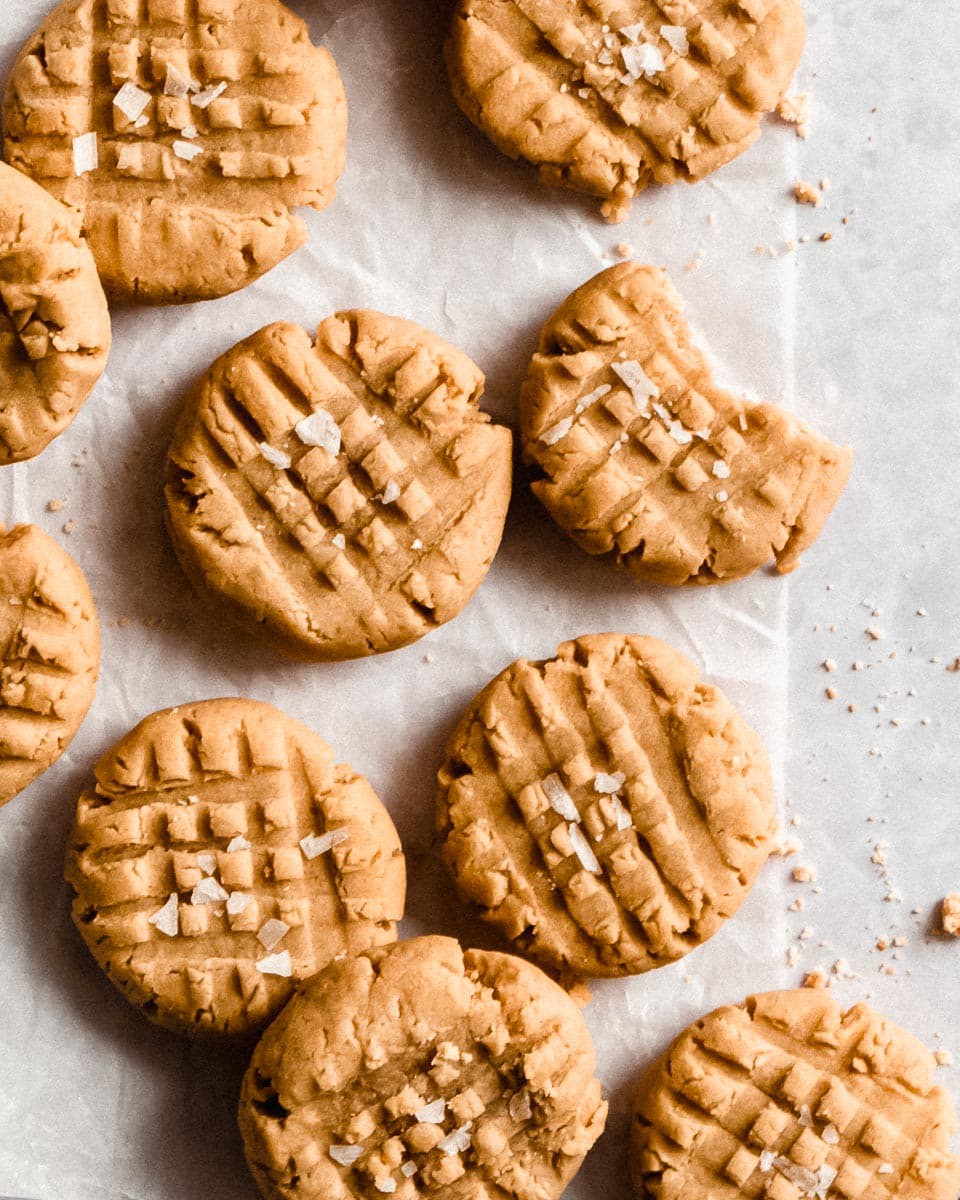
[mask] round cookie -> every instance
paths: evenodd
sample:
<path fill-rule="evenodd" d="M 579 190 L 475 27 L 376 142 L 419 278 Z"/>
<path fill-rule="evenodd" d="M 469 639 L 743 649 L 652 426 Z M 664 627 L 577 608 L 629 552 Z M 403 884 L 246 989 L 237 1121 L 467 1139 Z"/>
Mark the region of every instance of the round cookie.
<path fill-rule="evenodd" d="M 94 784 L 79 797 L 65 873 L 74 890 L 73 919 L 92 954 L 124 996 L 158 1024 L 187 1033 L 242 1034 L 264 1026 L 289 999 L 297 985 L 334 959 L 394 941 L 405 903 L 405 862 L 394 825 L 366 779 L 333 759 L 331 748 L 311 730 L 267 704 L 245 699 L 216 699 L 149 715 L 97 763 Z"/>
<path fill-rule="evenodd" d="M 631 1138 L 631 1165 L 638 1196 L 663 1200 L 734 1200 L 738 1198 L 868 1200 L 955 1200 L 960 1188 L 960 1159 L 950 1154 L 950 1135 L 959 1125 L 946 1091 L 933 1085 L 934 1057 L 913 1037 L 861 1003 L 845 1012 L 826 990 L 807 989 L 754 995 L 739 1006 L 723 1007 L 690 1026 L 646 1073 L 636 1099 Z"/>
<path fill-rule="evenodd" d="M 507 155 L 537 164 L 541 181 L 604 198 L 603 215 L 615 221 L 625 218 L 632 198 L 653 183 L 696 182 L 737 156 L 758 139 L 762 114 L 774 109 L 785 93 L 803 49 L 806 28 L 800 0 L 627 0 L 617 5 L 582 0 L 458 0 L 446 55 L 454 95 L 463 112 Z"/>
<path fill-rule="evenodd" d="M 719 583 L 745 576 L 774 559 L 780 574 L 794 570 L 802 553 L 815 541 L 850 476 L 851 451 L 829 443 L 779 406 L 749 402 L 716 386 L 709 362 L 692 341 L 681 300 L 664 271 L 630 262 L 607 269 L 572 293 L 545 325 L 521 392 L 520 411 L 524 459 L 536 469 L 532 489 L 561 528 L 590 555 L 612 554 L 641 581 L 673 585 Z"/>
<path fill-rule="evenodd" d="M 4 109 L 5 157 L 82 215 L 84 230 L 109 295 L 138 303 L 176 303 L 220 297 L 249 284 L 307 241 L 306 225 L 290 211 L 298 206 L 327 207 L 344 166 L 347 117 L 345 92 L 329 52 L 311 45 L 306 23 L 275 0 L 63 0 L 21 52 L 10 77 Z"/>
<path fill-rule="evenodd" d="M 186 403 L 168 456 L 166 490 L 169 528 L 179 560 L 197 588 L 215 594 L 249 632 L 294 658 L 309 660 L 353 658 L 405 646 L 457 615 L 481 583 L 499 546 L 511 490 L 512 434 L 478 409 L 483 374 L 464 354 L 416 324 L 370 311 L 340 313 L 321 323 L 315 344 L 303 328 L 283 323 L 267 327 L 225 354 L 203 377 Z"/>
<path fill-rule="evenodd" d="M 561 644 L 554 659 L 540 662 L 517 661 L 491 682 L 469 706 L 449 742 L 439 778 L 437 825 L 442 854 L 460 894 L 520 949 L 562 974 L 613 976 L 644 972 L 680 958 L 713 935 L 742 904 L 769 853 L 776 824 L 769 766 L 762 744 L 719 690 L 701 681 L 695 667 L 678 652 L 654 638 L 600 633 Z"/>
<path fill-rule="evenodd" d="M 510 955 L 462 949 L 452 938 L 424 937 L 333 964 L 303 988 L 262 1038 L 243 1082 L 239 1119 L 249 1165 L 266 1200 L 366 1200 L 384 1193 L 406 1200 L 427 1195 L 453 1200 L 500 1196 L 524 1200 L 557 1200 L 604 1128 L 606 1116 L 589 1033 L 574 1001 L 537 968 Z"/>
<path fill-rule="evenodd" d="M 105 297 L 91 253 L 79 232 L 79 222 L 76 215 L 21 173 L 0 162 L 0 463 L 11 463 L 35 457 L 70 424 L 105 369 L 111 340 L 110 320 Z"/>
<path fill-rule="evenodd" d="M 0 671 L 0 806 L 6 804 L 60 758 L 74 737 L 94 699 L 100 661 L 100 631 L 94 603 L 84 575 L 72 558 L 51 538 L 36 526 L 22 525 L 7 531 L 0 525 L 0 643 L 3 647 Z"/>

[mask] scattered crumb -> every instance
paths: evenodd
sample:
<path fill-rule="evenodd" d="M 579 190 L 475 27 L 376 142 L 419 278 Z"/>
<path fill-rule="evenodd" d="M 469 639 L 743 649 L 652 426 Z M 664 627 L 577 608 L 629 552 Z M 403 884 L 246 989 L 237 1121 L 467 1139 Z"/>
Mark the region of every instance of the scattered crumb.
<path fill-rule="evenodd" d="M 870 626 L 865 629 L 866 635 L 872 640 L 876 641 L 883 640 L 885 636 L 884 630 L 876 626 Z"/>
<path fill-rule="evenodd" d="M 794 198 L 798 204 L 809 205 L 813 207 L 818 207 L 822 205 L 823 199 L 821 191 L 813 184 L 803 181 L 799 181 L 794 185 L 793 193 Z"/>
<path fill-rule="evenodd" d="M 76 529 L 76 523 L 72 520 L 68 520 L 62 527 L 62 532 L 67 535 L 70 535 L 74 533 Z"/>
<path fill-rule="evenodd" d="M 837 664 L 834 659 L 828 658 L 821 664 L 824 670 L 829 673 L 835 672 L 837 669 Z"/>
<path fill-rule="evenodd" d="M 802 865 L 794 868 L 792 872 L 792 877 L 795 882 L 804 883 L 812 883 L 816 881 L 816 874 L 814 870 L 807 866 Z"/>
<path fill-rule="evenodd" d="M 805 899 L 802 897 L 797 897 L 788 907 L 789 911 L 796 912 L 802 911 L 805 907 Z"/>
<path fill-rule="evenodd" d="M 828 699 L 833 700 L 837 699 L 837 694 L 836 689 L 828 686 L 825 690 L 825 694 Z"/>
<path fill-rule="evenodd" d="M 948 1067 L 954 1065 L 954 1056 L 949 1050 L 941 1048 L 934 1053 L 935 1060 L 939 1066 Z"/>
<path fill-rule="evenodd" d="M 809 137 L 810 103 L 810 96 L 804 93 L 785 97 L 778 104 L 776 108 L 776 114 L 784 122 L 795 126 L 797 137 L 805 140 Z"/>
<path fill-rule="evenodd" d="M 833 234 L 829 231 L 825 231 L 819 236 L 819 241 L 824 242 L 830 242 L 833 238 Z"/>
<path fill-rule="evenodd" d="M 941 919 L 943 931 L 949 935 L 960 938 L 960 892 L 949 893 L 943 900 L 941 907 Z"/>
<path fill-rule="evenodd" d="M 802 985 L 804 988 L 817 989 L 822 989 L 830 986 L 830 980 L 822 968 L 816 967 L 805 975 Z"/>
<path fill-rule="evenodd" d="M 52 513 L 60 512 L 64 507 L 64 501 L 59 499 L 49 499 L 47 506 L 47 510 Z"/>
<path fill-rule="evenodd" d="M 634 252 L 634 248 L 629 242 L 622 241 L 615 246 L 615 251 L 618 256 L 623 259 L 628 259 L 632 257 Z"/>

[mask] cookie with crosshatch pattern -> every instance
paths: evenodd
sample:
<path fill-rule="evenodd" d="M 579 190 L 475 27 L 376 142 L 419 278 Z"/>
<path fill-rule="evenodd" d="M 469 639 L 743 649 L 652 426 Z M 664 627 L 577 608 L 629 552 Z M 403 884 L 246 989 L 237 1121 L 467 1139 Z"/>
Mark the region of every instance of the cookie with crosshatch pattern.
<path fill-rule="evenodd" d="M 776 825 L 770 770 L 761 741 L 718 689 L 702 682 L 692 662 L 655 638 L 599 633 L 561 644 L 554 659 L 538 662 L 518 660 L 492 681 L 469 706 L 449 742 L 439 780 L 437 824 L 442 856 L 461 895 L 522 951 L 564 975 L 611 976 L 640 973 L 679 959 L 714 934 L 744 901 L 770 851 Z"/>
<path fill-rule="evenodd" d="M 804 46 L 805 22 L 799 0 L 557 0 L 459 0 L 446 53 L 454 95 L 463 112 L 506 154 L 538 165 L 541 181 L 604 198 L 603 213 L 613 221 L 625 218 L 632 198 L 653 183 L 695 182 L 738 156 L 758 138 L 763 114 L 774 109 L 786 91 Z"/>
<path fill-rule="evenodd" d="M 520 413 L 524 456 L 536 473 L 531 487 L 556 522 L 581 548 L 593 555 L 612 554 L 641 581 L 672 585 L 717 583 L 743 577 L 774 559 L 778 573 L 791 572 L 818 535 L 850 476 L 851 451 L 828 442 L 786 411 L 770 403 L 750 403 L 716 385 L 708 359 L 693 342 L 679 296 L 663 270 L 630 262 L 606 269 L 572 293 L 546 323 L 521 392 Z"/>
<path fill-rule="evenodd" d="M 0 666 L 0 807 L 8 802 L 60 758 L 76 734 L 94 698 L 100 662 L 100 631 L 93 600 L 82 570 L 55 541 L 37 526 L 23 525 L 7 531 L 0 525 L 0 644 L 3 648 Z"/>
<path fill-rule="evenodd" d="M 242 1034 L 265 1025 L 290 998 L 296 985 L 335 959 L 394 941 L 405 899 L 405 862 L 393 821 L 365 778 L 334 759 L 330 747 L 313 731 L 267 704 L 245 699 L 216 699 L 151 714 L 97 763 L 94 785 L 80 795 L 67 858 L 66 877 L 74 889 L 73 920 L 92 954 L 124 996 L 159 1025 L 189 1033 Z"/>
<path fill-rule="evenodd" d="M 343 312 L 322 322 L 315 343 L 303 328 L 283 323 L 269 326 L 229 351 L 206 373 L 186 403 L 168 457 L 166 492 L 169 527 L 178 557 L 195 585 L 216 595 L 249 631 L 286 654 L 308 660 L 353 658 L 405 646 L 458 614 L 482 581 L 499 546 L 511 490 L 512 434 L 478 409 L 484 376 L 463 353 L 416 324 L 370 311 Z"/>
<path fill-rule="evenodd" d="M 19 172 L 0 162 L 0 463 L 22 461 L 36 456 L 70 424 L 106 367 L 112 335 L 106 300 L 93 259 L 80 233 L 77 215 L 55 201 L 46 191 Z"/>
<path fill-rule="evenodd" d="M 607 1110 L 595 1072 L 595 1056 L 588 1029 L 575 1002 L 537 967 L 508 954 L 462 949 L 453 939 L 429 935 L 333 964 L 304 987 L 261 1039 L 243 1083 L 239 1116 L 248 1161 L 265 1200 L 368 1200 L 386 1193 L 403 1200 L 432 1195 L 449 1200 L 557 1200 L 603 1129 Z"/>
<path fill-rule="evenodd" d="M 959 1126 L 947 1092 L 933 1083 L 935 1059 L 917 1039 L 861 1003 L 845 1012 L 827 990 L 807 989 L 754 995 L 740 1005 L 721 1008 L 690 1026 L 645 1074 L 636 1097 L 631 1140 L 631 1165 L 638 1196 L 664 1200 L 732 1200 L 739 1198 L 845 1200 L 955 1200 L 960 1188 L 960 1159 L 950 1153 L 950 1136 Z"/>
<path fill-rule="evenodd" d="M 306 226 L 291 210 L 299 206 L 327 207 L 344 166 L 347 103 L 336 67 L 327 50 L 311 45 L 306 24 L 277 0 L 63 0 L 23 49 L 10 76 L 4 111 L 5 157 L 82 215 L 84 230 L 109 295 L 141 303 L 174 303 L 218 297 L 248 285 L 306 241 Z"/>

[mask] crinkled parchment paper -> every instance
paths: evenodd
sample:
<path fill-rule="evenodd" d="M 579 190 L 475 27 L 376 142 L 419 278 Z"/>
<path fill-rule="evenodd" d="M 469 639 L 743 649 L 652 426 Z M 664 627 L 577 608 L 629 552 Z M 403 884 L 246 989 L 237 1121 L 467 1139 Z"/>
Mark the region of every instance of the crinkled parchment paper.
<path fill-rule="evenodd" d="M 708 181 L 643 196 L 625 226 L 605 227 L 588 201 L 539 189 L 529 171 L 504 159 L 455 112 L 439 62 L 447 0 L 297 0 L 296 6 L 338 58 L 352 107 L 349 168 L 333 207 L 309 216 L 311 244 L 247 292 L 215 303 L 166 311 L 117 311 L 110 369 L 75 424 L 37 461 L 0 470 L 0 520 L 39 522 L 77 557 L 90 579 L 104 628 L 104 668 L 97 701 L 68 755 L 0 816 L 0 1194 L 59 1200 L 253 1200 L 232 1115 L 247 1050 L 191 1045 L 152 1028 L 113 992 L 71 929 L 60 871 L 72 806 L 98 755 L 145 714 L 164 706 L 231 693 L 268 700 L 312 725 L 373 782 L 397 822 L 411 862 L 408 935 L 440 930 L 484 946 L 489 935 L 454 901 L 430 848 L 434 772 L 453 722 L 472 694 L 517 656 L 548 656 L 560 640 L 588 631 L 627 630 L 660 635 L 694 659 L 762 732 L 776 767 L 781 808 L 803 850 L 792 860 L 773 859 L 738 918 L 686 961 L 643 978 L 597 984 L 587 1011 L 612 1109 L 608 1130 L 567 1193 L 574 1200 L 626 1200 L 625 1142 L 630 1094 L 640 1071 L 691 1018 L 753 990 L 798 984 L 803 970 L 845 959 L 853 976 L 836 982 L 844 1000 L 868 997 L 935 1047 L 940 1033 L 960 1056 L 960 946 L 929 935 L 935 900 L 960 884 L 960 811 L 956 773 L 960 675 L 944 669 L 960 651 L 956 480 L 960 301 L 955 76 L 960 17 L 953 0 L 866 5 L 810 0 L 811 33 L 799 83 L 814 93 L 811 140 L 772 120 L 755 148 Z M 502 549 L 484 586 L 462 616 L 414 647 L 377 659 L 339 665 L 291 666 L 222 628 L 214 607 L 193 598 L 166 543 L 161 522 L 161 466 L 176 406 L 188 383 L 221 352 L 267 322 L 285 318 L 311 327 L 340 306 L 370 306 L 418 320 L 468 351 L 488 374 L 487 407 L 514 424 L 517 391 L 540 324 L 571 289 L 614 260 L 621 240 L 641 259 L 667 266 L 729 383 L 795 408 L 829 435 L 856 444 L 855 478 L 819 542 L 790 581 L 764 573 L 718 590 L 640 590 L 566 541 L 519 485 Z M 0 9 L 0 67 L 48 9 L 47 0 L 19 0 Z M 825 208 L 799 210 L 788 193 L 796 179 L 832 178 Z M 790 881 L 797 862 L 817 870 L 815 885 Z M 909 936 L 896 961 L 875 940 Z M 811 239 L 771 259 L 758 246 L 781 248 L 804 233 Z"/>

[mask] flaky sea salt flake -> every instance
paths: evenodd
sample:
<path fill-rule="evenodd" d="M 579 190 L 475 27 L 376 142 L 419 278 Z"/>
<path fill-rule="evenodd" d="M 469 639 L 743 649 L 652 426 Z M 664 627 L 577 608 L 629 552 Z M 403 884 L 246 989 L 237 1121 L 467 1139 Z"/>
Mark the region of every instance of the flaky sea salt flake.
<path fill-rule="evenodd" d="M 169 937 L 176 937 L 179 931 L 179 902 L 177 893 L 171 893 L 164 906 L 148 918 L 148 923 L 156 927 L 158 931 Z"/>
<path fill-rule="evenodd" d="M 256 969 L 262 974 L 290 978 L 292 974 L 292 965 L 289 951 L 283 951 L 276 954 L 270 955 L 255 963 Z"/>
<path fill-rule="evenodd" d="M 440 1125 L 444 1120 L 446 1109 L 446 1102 L 442 1097 L 418 1109 L 414 1114 L 416 1122 L 422 1124 Z"/>
<path fill-rule="evenodd" d="M 171 63 L 167 63 L 164 87 L 164 94 L 169 96 L 182 97 L 198 92 L 200 88 L 200 84 L 190 76 L 186 76 L 176 67 Z"/>
<path fill-rule="evenodd" d="M 226 910 L 229 915 L 237 915 L 243 912 L 246 907 L 250 904 L 253 898 L 251 895 L 238 891 L 230 893 L 226 905 Z"/>
<path fill-rule="evenodd" d="M 570 795 L 557 773 L 552 773 L 542 780 L 541 785 L 553 811 L 566 820 L 576 822 L 580 820 L 580 814 Z"/>
<path fill-rule="evenodd" d="M 577 402 L 575 412 L 579 414 L 609 393 L 612 389 L 612 385 L 604 383 L 583 397 Z"/>
<path fill-rule="evenodd" d="M 230 896 L 218 881 L 209 876 L 202 879 L 193 889 L 190 903 L 195 906 L 214 904 L 229 900 Z"/>
<path fill-rule="evenodd" d="M 675 53 L 682 57 L 688 56 L 689 51 L 689 43 L 686 29 L 682 26 L 664 24 L 660 26 L 660 35 Z"/>
<path fill-rule="evenodd" d="M 594 790 L 600 794 L 612 795 L 618 792 L 624 785 L 626 781 L 626 776 L 624 772 L 618 772 L 610 774 L 602 772 L 598 772 L 594 779 Z"/>
<path fill-rule="evenodd" d="M 568 824 L 568 831 L 573 848 L 584 870 L 596 875 L 602 874 L 601 866 L 592 848 L 589 844 L 579 824 L 572 823 Z"/>
<path fill-rule="evenodd" d="M 278 469 L 283 470 L 289 469 L 292 464 L 292 460 L 289 455 L 265 442 L 258 443 L 258 448 L 261 454 L 270 464 Z"/>
<path fill-rule="evenodd" d="M 612 802 L 617 831 L 622 831 L 633 827 L 633 821 L 631 816 L 621 801 L 618 796 L 612 796 Z"/>
<path fill-rule="evenodd" d="M 468 1121 L 450 1133 L 436 1146 L 444 1155 L 451 1156 L 458 1153 L 464 1153 L 471 1147 L 472 1137 L 470 1131 L 472 1127 L 472 1121 Z"/>
<path fill-rule="evenodd" d="M 257 933 L 257 938 L 268 952 L 274 949 L 282 940 L 290 930 L 290 926 L 278 919 L 269 919 Z"/>
<path fill-rule="evenodd" d="M 191 103 L 198 108 L 205 109 L 215 100 L 225 92 L 227 88 L 227 82 L 221 82 L 198 91 L 191 99 Z"/>
<path fill-rule="evenodd" d="M 113 102 L 114 106 L 120 110 L 129 121 L 136 123 L 143 114 L 151 99 L 151 95 L 131 82 L 126 82 L 115 95 Z"/>
<path fill-rule="evenodd" d="M 730 474 L 730 466 L 723 460 L 716 460 L 713 464 L 712 471 L 713 475 L 718 478 L 729 478 Z"/>
<path fill-rule="evenodd" d="M 295 425 L 295 432 L 300 441 L 309 446 L 320 447 L 333 456 L 338 455 L 342 444 L 342 437 L 340 428 L 329 412 L 320 407 Z"/>
<path fill-rule="evenodd" d="M 401 491 L 399 484 L 394 479 L 389 479 L 385 487 L 382 496 L 382 502 L 385 504 L 392 504 L 399 498 Z"/>
<path fill-rule="evenodd" d="M 630 391 L 641 415 L 646 415 L 647 400 L 656 399 L 660 396 L 660 390 L 655 383 L 651 380 L 638 362 L 634 360 L 611 363 L 613 371 Z"/>
<path fill-rule="evenodd" d="M 335 846 L 347 840 L 350 832 L 345 828 L 339 828 L 320 835 L 308 835 L 300 840 L 301 851 L 307 859 L 311 860 L 329 851 Z"/>
<path fill-rule="evenodd" d="M 363 1147 L 352 1145 L 331 1145 L 328 1151 L 329 1157 L 339 1165 L 347 1167 L 356 1163 L 363 1154 Z"/>
<path fill-rule="evenodd" d="M 573 424 L 573 417 L 566 417 L 544 431 L 540 438 L 541 443 L 548 446 L 553 446 L 565 437 L 571 431 Z"/>
<path fill-rule="evenodd" d="M 237 835 L 231 839 L 226 848 L 226 853 L 234 853 L 251 849 L 251 844 L 249 840 L 241 835 Z"/>
<path fill-rule="evenodd" d="M 664 70 L 666 65 L 662 54 L 658 48 L 648 43 L 624 46 L 620 53 L 627 71 L 635 77 L 645 76 L 650 77 Z"/>
<path fill-rule="evenodd" d="M 204 874 L 210 876 L 216 873 L 217 867 L 217 859 L 214 853 L 198 853 L 197 862 Z"/>
<path fill-rule="evenodd" d="M 508 1103 L 508 1111 L 510 1118 L 516 1122 L 522 1122 L 528 1120 L 532 1115 L 532 1108 L 528 1091 L 524 1088 L 512 1096 Z"/>
<path fill-rule="evenodd" d="M 173 151 L 175 156 L 184 161 L 191 162 L 203 153 L 202 147 L 192 142 L 178 139 L 173 142 Z"/>
<path fill-rule="evenodd" d="M 73 138 L 72 142 L 74 173 L 78 177 L 97 169 L 99 163 L 98 140 L 96 132 L 91 132 Z"/>

